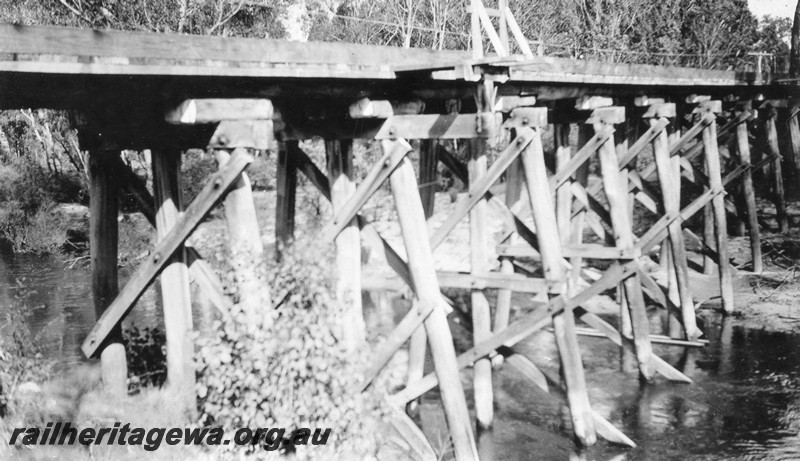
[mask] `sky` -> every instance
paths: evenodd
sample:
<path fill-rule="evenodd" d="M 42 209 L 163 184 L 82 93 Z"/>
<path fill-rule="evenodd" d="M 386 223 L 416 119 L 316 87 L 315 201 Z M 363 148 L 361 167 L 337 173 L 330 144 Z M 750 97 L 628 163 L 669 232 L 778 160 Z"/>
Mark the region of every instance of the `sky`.
<path fill-rule="evenodd" d="M 748 4 L 751 11 L 758 17 L 766 15 L 770 15 L 780 17 L 788 17 L 792 19 L 797 0 L 748 0 Z"/>

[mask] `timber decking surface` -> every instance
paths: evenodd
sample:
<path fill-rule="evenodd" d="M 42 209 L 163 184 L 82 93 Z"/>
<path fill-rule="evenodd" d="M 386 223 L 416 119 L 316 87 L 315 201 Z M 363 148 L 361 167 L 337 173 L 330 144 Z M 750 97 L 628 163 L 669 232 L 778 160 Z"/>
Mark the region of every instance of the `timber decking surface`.
<path fill-rule="evenodd" d="M 175 34 L 0 24 L 0 107 L 74 107 L 87 97 L 130 99 L 141 99 L 147 93 L 177 99 L 188 97 L 278 97 L 282 95 L 298 95 L 304 97 L 414 97 L 444 99 L 468 95 L 475 83 L 464 79 L 464 68 L 469 75 L 474 64 L 508 77 L 500 92 L 538 94 L 542 100 L 574 97 L 588 90 L 601 90 L 621 96 L 641 93 L 645 89 L 695 88 L 703 91 L 750 87 L 755 90 L 752 78 L 740 72 L 597 62 L 550 57 L 521 57 L 473 59 L 469 51 L 442 51 L 334 42 L 308 43 L 269 39 L 228 38 Z"/>

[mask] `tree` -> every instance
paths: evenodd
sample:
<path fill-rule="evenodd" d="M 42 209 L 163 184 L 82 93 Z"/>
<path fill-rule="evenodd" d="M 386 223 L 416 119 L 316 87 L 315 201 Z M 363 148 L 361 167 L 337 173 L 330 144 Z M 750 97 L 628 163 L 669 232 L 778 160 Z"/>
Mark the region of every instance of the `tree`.
<path fill-rule="evenodd" d="M 774 60 L 771 71 L 780 74 L 787 74 L 788 72 L 790 49 L 789 45 L 791 33 L 792 23 L 791 19 L 783 17 L 774 17 L 769 15 L 762 18 L 759 22 L 758 40 L 754 45 L 754 51 L 766 52 L 773 54 Z"/>

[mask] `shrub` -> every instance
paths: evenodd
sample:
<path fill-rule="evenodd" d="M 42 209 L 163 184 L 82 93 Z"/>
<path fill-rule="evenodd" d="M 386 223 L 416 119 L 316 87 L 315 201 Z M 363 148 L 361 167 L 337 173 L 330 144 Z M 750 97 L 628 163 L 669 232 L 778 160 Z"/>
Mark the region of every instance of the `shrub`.
<path fill-rule="evenodd" d="M 209 175 L 217 170 L 217 164 L 213 155 L 197 149 L 193 149 L 186 152 L 181 167 L 182 182 L 181 183 L 181 198 L 183 203 L 188 204 L 192 201 L 204 186 Z"/>
<path fill-rule="evenodd" d="M 253 163 L 247 168 L 247 174 L 251 182 L 251 187 L 255 190 L 274 190 L 276 187 L 277 153 L 263 152 L 254 158 Z"/>
<path fill-rule="evenodd" d="M 23 206 L 16 201 L 0 202 L 0 236 L 11 248 L 15 253 L 52 253 L 61 250 L 67 244 L 67 223 L 63 216 L 55 212 L 53 202 L 43 203 L 37 208 L 30 212 L 26 212 Z"/>
<path fill-rule="evenodd" d="M 342 308 L 332 297 L 333 290 L 320 261 L 322 253 L 315 245 L 294 245 L 307 248 L 302 255 L 286 251 L 281 263 L 267 273 L 265 286 L 273 287 L 275 310 L 272 314 L 272 327 L 253 328 L 241 308 L 237 305 L 232 312 L 224 313 L 216 326 L 217 336 L 201 339 L 198 362 L 198 394 L 204 424 L 221 426 L 227 429 L 246 427 L 254 428 L 283 427 L 290 431 L 300 427 L 332 428 L 327 446 L 301 447 L 283 447 L 288 451 L 294 451 L 299 459 L 330 459 L 346 445 L 348 451 L 365 454 L 374 451 L 375 443 L 369 436 L 373 431 L 366 429 L 371 415 L 377 418 L 380 413 L 377 399 L 371 394 L 361 394 L 358 384 L 365 359 L 360 355 L 347 355 L 340 341 Z M 275 452 L 265 452 L 262 448 L 248 447 L 250 451 L 266 457 L 275 456 Z"/>
<path fill-rule="evenodd" d="M 44 382 L 50 375 L 53 363 L 44 359 L 31 331 L 26 317 L 31 311 L 28 307 L 28 296 L 33 292 L 26 287 L 22 281 L 17 280 L 16 285 L 13 289 L 13 302 L 4 309 L 0 309 L 1 316 L 0 321 L 0 417 L 13 416 L 14 419 L 30 420 L 30 415 L 27 415 L 31 402 L 14 398 L 16 389 L 19 385 L 38 385 Z M 42 422 L 42 418 L 31 422 Z"/>
<path fill-rule="evenodd" d="M 157 387 L 164 384 L 167 376 L 165 346 L 166 340 L 164 332 L 158 328 L 145 328 L 141 330 L 133 326 L 123 331 L 123 341 L 127 355 L 129 387 L 132 392 L 148 386 Z"/>

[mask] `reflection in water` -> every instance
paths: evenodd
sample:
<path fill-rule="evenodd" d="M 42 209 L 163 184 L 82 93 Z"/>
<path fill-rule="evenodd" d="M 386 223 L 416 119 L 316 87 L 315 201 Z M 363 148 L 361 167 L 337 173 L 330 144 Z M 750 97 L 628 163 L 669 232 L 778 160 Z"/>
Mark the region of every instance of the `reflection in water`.
<path fill-rule="evenodd" d="M 561 402 L 540 391 L 509 367 L 494 370 L 496 418 L 493 431 L 477 435 L 481 454 L 502 461 L 537 459 L 615 460 L 725 460 L 800 459 L 800 353 L 800 336 L 749 329 L 711 312 L 704 312 L 704 329 L 711 344 L 701 349 L 654 346 L 655 352 L 694 380 L 693 384 L 671 383 L 659 377 L 650 385 L 640 385 L 637 373 L 620 373 L 620 350 L 605 339 L 580 337 L 593 408 L 632 438 L 639 447 L 627 450 L 601 441 L 595 446 L 579 452 L 570 439 L 561 415 Z M 541 334 L 520 345 L 518 351 L 529 357 L 539 366 L 557 375 L 558 369 L 551 335 Z M 423 396 L 420 419 L 425 433 L 434 438 L 446 430 L 438 394 L 434 391 Z M 382 314 L 370 313 L 377 318 L 400 318 L 408 308 L 407 303 L 395 299 L 392 306 L 384 305 Z M 470 334 L 458 322 L 451 322 L 456 344 L 462 350 L 470 345 Z M 472 392 L 470 373 L 463 373 L 462 382 L 470 401 Z M 433 371 L 430 362 L 425 371 Z"/>
<path fill-rule="evenodd" d="M 496 461 L 495 454 L 496 451 L 495 446 L 495 438 L 493 429 L 485 429 L 477 428 L 476 435 L 479 457 L 481 461 Z"/>
<path fill-rule="evenodd" d="M 653 346 L 656 352 L 695 381 L 691 385 L 672 383 L 658 377 L 654 383 L 641 386 L 636 373 L 620 373 L 619 350 L 608 340 L 580 337 L 593 408 L 632 438 L 639 446 L 630 450 L 600 442 L 594 447 L 578 453 L 566 430 L 566 424 L 562 419 L 561 402 L 544 393 L 509 367 L 494 369 L 496 419 L 493 430 L 478 434 L 482 458 L 506 461 L 534 459 L 649 460 L 674 459 L 800 459 L 800 346 L 800 336 L 744 328 L 713 314 L 706 313 L 704 329 L 711 343 L 702 349 Z M 44 352 L 67 367 L 83 360 L 78 347 L 94 322 L 88 266 L 65 270 L 62 261 L 52 257 L 6 256 L 0 259 L 0 309 L 21 302 L 13 297 L 18 293 L 24 293 L 32 330 L 45 347 Z M 365 301 L 368 325 L 373 334 L 387 334 L 409 308 L 406 300 L 377 297 L 377 307 Z M 445 422 L 436 390 L 422 396 L 419 419 L 426 434 L 446 449 Z M 541 368 L 558 377 L 557 356 L 551 333 L 542 333 L 521 344 L 518 351 L 532 359 Z M 142 326 L 161 324 L 160 298 L 152 288 L 139 302 L 128 320 Z M 457 321 L 450 321 L 456 345 L 462 351 L 471 345 L 471 334 Z M 471 375 L 464 372 L 462 381 L 468 396 L 472 395 Z M 429 359 L 425 371 L 433 370 Z M 122 282 L 130 274 L 122 272 Z M 22 280 L 22 287 L 17 286 L 16 279 Z"/>

